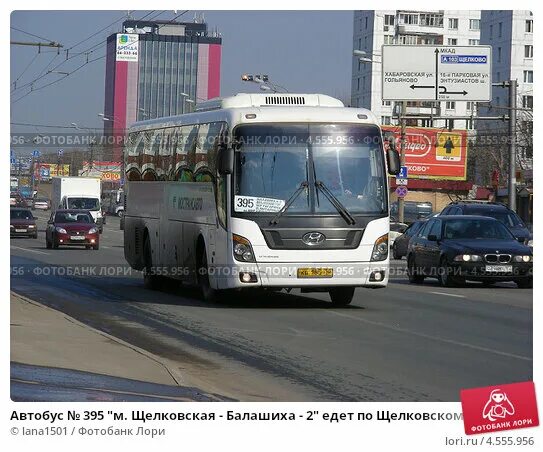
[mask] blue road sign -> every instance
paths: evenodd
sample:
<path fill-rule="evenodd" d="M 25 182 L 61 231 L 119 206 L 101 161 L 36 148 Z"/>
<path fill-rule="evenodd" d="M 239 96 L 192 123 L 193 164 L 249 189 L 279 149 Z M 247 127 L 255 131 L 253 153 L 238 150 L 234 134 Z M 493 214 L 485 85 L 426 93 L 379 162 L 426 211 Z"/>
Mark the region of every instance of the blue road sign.
<path fill-rule="evenodd" d="M 408 191 L 407 187 L 405 186 L 398 186 L 396 189 L 396 195 L 397 193 L 398 197 L 403 198 L 407 195 Z"/>
<path fill-rule="evenodd" d="M 33 150 L 32 152 L 32 156 L 35 157 L 39 157 L 40 155 L 40 151 L 36 149 L 37 150 Z"/>
<path fill-rule="evenodd" d="M 398 173 L 397 178 L 400 179 L 407 179 L 408 177 L 408 167 L 406 166 L 401 166 L 400 172 Z"/>
<path fill-rule="evenodd" d="M 10 159 L 10 163 L 13 165 L 15 165 L 17 162 L 16 158 L 11 157 L 13 158 Z"/>
<path fill-rule="evenodd" d="M 62 156 L 64 151 L 62 150 L 64 149 L 59 149 L 58 152 L 58 156 Z"/>

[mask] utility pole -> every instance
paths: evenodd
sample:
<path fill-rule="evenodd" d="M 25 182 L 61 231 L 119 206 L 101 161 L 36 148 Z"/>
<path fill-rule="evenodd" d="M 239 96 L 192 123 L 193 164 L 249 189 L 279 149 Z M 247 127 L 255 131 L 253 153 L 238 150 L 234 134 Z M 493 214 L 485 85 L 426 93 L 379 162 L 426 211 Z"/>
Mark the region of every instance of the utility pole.
<path fill-rule="evenodd" d="M 401 100 L 401 105 L 400 124 L 401 128 L 400 139 L 400 166 L 404 166 L 405 164 L 406 133 L 406 102 Z M 398 222 L 403 223 L 404 221 L 404 197 L 398 197 Z"/>
<path fill-rule="evenodd" d="M 517 80 L 509 80 L 509 106 L 510 110 L 509 115 L 509 137 L 510 141 L 509 158 L 509 181 L 508 185 L 509 201 L 509 208 L 516 212 L 516 133 L 517 111 Z"/>

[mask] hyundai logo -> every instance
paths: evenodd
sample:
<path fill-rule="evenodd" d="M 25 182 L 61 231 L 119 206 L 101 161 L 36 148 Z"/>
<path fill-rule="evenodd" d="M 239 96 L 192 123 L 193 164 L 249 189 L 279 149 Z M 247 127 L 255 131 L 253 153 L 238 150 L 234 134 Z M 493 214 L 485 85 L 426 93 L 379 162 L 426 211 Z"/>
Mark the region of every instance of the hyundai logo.
<path fill-rule="evenodd" d="M 302 238 L 303 243 L 304 243 L 309 246 L 313 246 L 322 244 L 326 239 L 325 235 L 319 232 L 309 232 L 305 234 L 304 234 Z"/>

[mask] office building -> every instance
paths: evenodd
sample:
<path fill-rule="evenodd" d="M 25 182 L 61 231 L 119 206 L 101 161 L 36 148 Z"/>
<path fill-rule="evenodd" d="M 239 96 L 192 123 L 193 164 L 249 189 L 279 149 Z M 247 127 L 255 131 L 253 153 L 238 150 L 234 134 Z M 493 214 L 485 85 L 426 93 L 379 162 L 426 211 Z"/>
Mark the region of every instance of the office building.
<path fill-rule="evenodd" d="M 185 113 L 192 110 L 195 102 L 220 96 L 221 36 L 216 32 L 209 32 L 207 24 L 199 20 L 189 23 L 165 21 L 142 21 L 128 20 L 123 23 L 122 32 L 110 35 L 107 40 L 104 121 L 104 132 L 107 136 L 124 137 L 126 128 L 136 121 Z M 114 158 L 120 159 L 120 152 L 116 150 Z"/>

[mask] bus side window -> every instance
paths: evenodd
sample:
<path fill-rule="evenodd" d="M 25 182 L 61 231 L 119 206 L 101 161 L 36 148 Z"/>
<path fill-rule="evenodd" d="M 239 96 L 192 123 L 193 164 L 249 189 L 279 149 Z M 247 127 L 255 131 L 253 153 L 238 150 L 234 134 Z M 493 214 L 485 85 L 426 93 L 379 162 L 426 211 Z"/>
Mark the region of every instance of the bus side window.
<path fill-rule="evenodd" d="M 193 181 L 194 157 L 196 149 L 196 142 L 198 135 L 198 125 L 189 125 L 178 128 L 178 142 L 176 149 L 175 180 L 185 182 Z"/>

